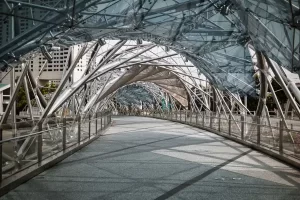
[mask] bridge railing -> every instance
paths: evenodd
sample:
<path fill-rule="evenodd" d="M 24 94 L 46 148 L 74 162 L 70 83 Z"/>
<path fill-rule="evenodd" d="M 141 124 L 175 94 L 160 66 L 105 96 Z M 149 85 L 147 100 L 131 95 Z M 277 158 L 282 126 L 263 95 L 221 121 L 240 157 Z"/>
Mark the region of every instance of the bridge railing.
<path fill-rule="evenodd" d="M 2 137 L 0 143 L 0 162 L 2 163 L 2 167 L 0 171 L 0 196 L 8 191 L 12 187 L 14 187 L 22 182 L 31 174 L 37 174 L 65 158 L 89 143 L 98 138 L 111 122 L 111 111 L 104 111 L 106 112 L 96 113 L 93 117 L 90 115 L 71 117 L 64 117 L 48 118 L 44 120 L 44 123 L 38 124 L 34 121 L 19 122 L 14 124 L 3 124 L 0 128 L 0 136 Z"/>
<path fill-rule="evenodd" d="M 146 110 L 148 111 L 143 111 L 127 113 L 129 115 L 145 116 L 174 121 L 202 128 L 229 138 L 236 141 L 257 149 L 261 151 L 272 155 L 289 163 L 298 167 L 300 166 L 300 124 L 298 120 L 293 121 L 289 120 L 284 123 L 281 119 L 277 118 L 268 119 L 263 117 L 260 118 L 242 114 L 233 114 L 222 112 L 218 113 L 205 111 L 201 112 L 196 112 L 181 110 L 178 111 L 164 112 L 157 110 Z"/>

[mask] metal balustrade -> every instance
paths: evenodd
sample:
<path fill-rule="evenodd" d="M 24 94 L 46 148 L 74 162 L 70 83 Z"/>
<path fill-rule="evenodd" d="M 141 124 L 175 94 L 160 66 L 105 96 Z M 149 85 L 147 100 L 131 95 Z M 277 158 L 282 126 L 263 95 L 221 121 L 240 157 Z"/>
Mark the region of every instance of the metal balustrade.
<path fill-rule="evenodd" d="M 195 112 L 179 110 L 179 111 L 164 112 L 160 110 L 149 110 L 145 111 L 126 113 L 130 115 L 151 117 L 169 120 L 195 126 L 216 133 L 243 144 L 251 147 L 275 157 L 295 166 L 300 168 L 300 130 L 293 129 L 293 121 L 288 124 L 291 128 L 284 128 L 283 121 L 277 118 L 273 119 L 270 124 L 266 123 L 267 119 L 259 118 L 255 118 L 253 116 L 238 114 L 231 115 L 228 113 L 217 113 L 205 111 L 201 112 Z M 299 125 L 296 119 L 295 124 Z"/>
<path fill-rule="evenodd" d="M 93 117 L 90 115 L 72 117 L 56 118 L 46 118 L 47 121 L 42 124 L 36 124 L 34 120 L 26 123 L 22 122 L 15 124 L 3 124 L 0 128 L 0 141 L 0 160 L 2 164 L 2 167 L 0 171 L 0 179 L 1 183 L 0 196 L 5 193 L 10 189 L 15 187 L 40 172 L 60 161 L 99 137 L 104 130 L 106 130 L 111 122 L 111 112 L 107 111 L 106 112 L 96 113 Z M 18 131 L 20 131 L 24 126 L 25 132 L 19 132 L 17 136 L 6 138 L 6 137 L 14 132 L 12 127 L 18 127 Z"/>

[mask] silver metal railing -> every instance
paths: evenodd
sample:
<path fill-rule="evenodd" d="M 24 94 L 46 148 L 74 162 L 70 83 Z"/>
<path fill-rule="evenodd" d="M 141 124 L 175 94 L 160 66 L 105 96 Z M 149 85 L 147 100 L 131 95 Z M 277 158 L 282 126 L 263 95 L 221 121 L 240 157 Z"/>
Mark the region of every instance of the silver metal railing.
<path fill-rule="evenodd" d="M 58 118 L 46 118 L 47 122 L 38 124 L 34 121 L 21 122 L 14 124 L 5 124 L 0 127 L 0 161 L 2 164 L 0 171 L 1 190 L 3 186 L 16 179 L 27 174 L 23 171 L 30 171 L 29 168 L 39 167 L 46 162 L 51 162 L 51 160 L 63 155 L 67 152 L 71 151 L 75 148 L 86 143 L 100 135 L 102 131 L 106 129 L 111 122 L 111 111 L 104 111 L 106 112 L 96 113 L 93 118 L 91 115 L 85 116 Z M 17 127 L 17 134 L 12 137 L 13 129 Z"/>
<path fill-rule="evenodd" d="M 118 113 L 118 115 L 123 115 L 144 116 L 151 117 L 179 122 L 203 128 L 216 133 L 227 136 L 238 141 L 240 141 L 253 147 L 259 147 L 260 150 L 267 150 L 272 151 L 272 155 L 276 155 L 298 162 L 300 167 L 300 124 L 298 120 L 290 121 L 288 123 L 288 128 L 284 127 L 284 123 L 278 118 L 273 118 L 268 121 L 267 118 L 250 116 L 251 115 L 235 114 L 231 115 L 223 112 L 217 113 L 206 111 L 201 112 L 183 111 L 184 110 L 178 111 L 164 112 L 160 110 L 142 110 L 144 111 L 132 112 L 129 113 L 123 112 Z"/>

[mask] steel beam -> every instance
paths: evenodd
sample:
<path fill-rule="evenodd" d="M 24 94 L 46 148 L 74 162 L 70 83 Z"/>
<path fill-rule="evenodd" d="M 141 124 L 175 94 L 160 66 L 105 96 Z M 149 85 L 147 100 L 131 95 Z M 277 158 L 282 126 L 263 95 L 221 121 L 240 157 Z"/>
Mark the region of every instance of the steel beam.
<path fill-rule="evenodd" d="M 7 120 L 11 110 L 15 102 L 17 95 L 18 92 L 20 87 L 23 82 L 23 80 L 28 70 L 29 66 L 29 62 L 27 63 L 26 63 L 24 68 L 23 69 L 21 76 L 19 78 L 13 93 L 11 97 L 10 101 L 1 119 L 0 125 L 5 124 Z"/>
<path fill-rule="evenodd" d="M 25 75 L 24 80 L 23 82 L 26 96 L 28 108 L 31 120 L 33 121 L 34 119 L 33 115 L 31 102 L 30 95 L 28 88 L 27 78 Z"/>
<path fill-rule="evenodd" d="M 275 68 L 272 62 L 264 52 L 264 56 L 268 64 L 268 65 L 272 70 L 275 75 L 275 76 L 279 82 L 284 92 L 290 101 L 298 116 L 300 119 L 300 110 L 297 104 L 285 83 L 283 79 L 276 68 L 276 66 Z"/>

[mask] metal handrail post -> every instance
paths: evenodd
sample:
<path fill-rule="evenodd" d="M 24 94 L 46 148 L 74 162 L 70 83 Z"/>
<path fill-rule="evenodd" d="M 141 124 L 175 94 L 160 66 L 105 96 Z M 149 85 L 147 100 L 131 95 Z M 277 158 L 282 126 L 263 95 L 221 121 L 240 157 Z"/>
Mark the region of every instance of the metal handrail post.
<path fill-rule="evenodd" d="M 38 164 L 40 165 L 42 161 L 42 141 L 43 143 L 42 138 L 42 129 L 43 131 L 42 127 L 42 123 L 39 123 L 38 126 L 38 130 L 39 132 L 37 138 L 38 136 L 37 143 L 38 143 L 37 148 L 37 152 Z"/>
<path fill-rule="evenodd" d="M 211 111 L 209 116 L 210 118 L 210 127 L 212 130 L 213 117 L 213 112 Z"/>
<path fill-rule="evenodd" d="M 219 112 L 218 119 L 218 131 L 221 132 L 221 112 Z"/>
<path fill-rule="evenodd" d="M 257 117 L 257 144 L 260 145 L 261 137 L 261 119 L 258 115 Z"/>
<path fill-rule="evenodd" d="M 182 121 L 182 111 L 180 109 L 180 121 Z"/>
<path fill-rule="evenodd" d="M 78 119 L 78 131 L 77 134 L 78 132 L 77 143 L 79 144 L 81 140 L 81 117 L 79 114 Z"/>
<path fill-rule="evenodd" d="M 63 122 L 63 126 L 62 135 L 63 133 L 62 138 L 62 143 L 63 151 L 67 150 L 66 149 L 66 118 L 64 115 Z"/>
<path fill-rule="evenodd" d="M 103 113 L 101 111 L 100 116 L 100 128 L 101 132 L 103 128 L 103 121 L 102 116 L 103 118 Z"/>
<path fill-rule="evenodd" d="M 279 153 L 282 154 L 283 152 L 283 122 L 284 121 L 280 120 L 280 125 L 279 129 L 280 127 L 279 132 Z"/>
<path fill-rule="evenodd" d="M 97 135 L 97 134 L 98 126 L 97 128 L 98 124 L 98 118 L 97 120 L 98 116 L 98 112 L 96 112 L 95 119 L 95 135 Z"/>
<path fill-rule="evenodd" d="M 0 169 L 1 167 L 0 172 L 0 184 L 2 181 L 2 172 L 3 174 L 2 170 L 3 156 L 2 158 L 3 146 L 1 142 L 0 147 L 0 161 L 1 165 Z M 0 129 L 0 141 L 2 141 L 3 137 L 3 131 L 1 127 Z"/>
<path fill-rule="evenodd" d="M 88 117 L 88 136 L 90 140 L 91 132 L 91 114 L 89 114 Z"/>
<path fill-rule="evenodd" d="M 233 116 L 229 115 L 229 120 L 228 127 L 229 125 L 228 130 L 228 134 L 231 135 L 231 127 L 232 117 Z"/>
<path fill-rule="evenodd" d="M 242 114 L 241 119 L 241 139 L 244 140 L 245 128 L 245 118 Z"/>

